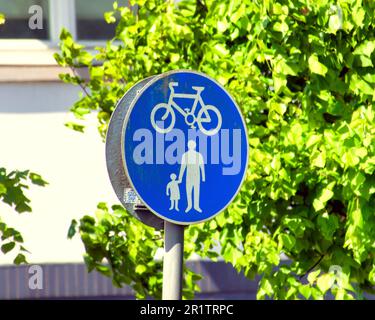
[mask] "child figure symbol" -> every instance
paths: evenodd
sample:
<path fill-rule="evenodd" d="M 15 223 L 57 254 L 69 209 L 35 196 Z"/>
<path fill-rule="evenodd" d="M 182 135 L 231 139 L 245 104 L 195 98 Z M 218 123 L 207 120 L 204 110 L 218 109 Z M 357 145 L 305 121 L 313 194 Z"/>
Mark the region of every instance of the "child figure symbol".
<path fill-rule="evenodd" d="M 169 209 L 179 211 L 178 204 L 180 197 L 179 183 L 182 183 L 183 177 L 185 176 L 186 193 L 187 201 L 187 207 L 185 210 L 186 213 L 190 211 L 193 206 L 195 211 L 202 213 L 200 206 L 200 186 L 201 182 L 205 182 L 205 176 L 204 159 L 202 154 L 196 151 L 196 142 L 192 140 L 188 140 L 188 150 L 182 156 L 178 180 L 176 180 L 177 175 L 173 173 L 170 175 L 171 181 L 167 185 L 166 190 L 166 194 L 170 197 L 171 205 Z"/>
<path fill-rule="evenodd" d="M 172 173 L 170 176 L 171 180 L 167 185 L 166 190 L 166 195 L 170 197 L 171 205 L 169 209 L 169 210 L 173 210 L 174 209 L 177 211 L 179 211 L 178 204 L 179 198 L 180 200 L 179 182 L 180 181 L 176 181 L 176 174 Z"/>

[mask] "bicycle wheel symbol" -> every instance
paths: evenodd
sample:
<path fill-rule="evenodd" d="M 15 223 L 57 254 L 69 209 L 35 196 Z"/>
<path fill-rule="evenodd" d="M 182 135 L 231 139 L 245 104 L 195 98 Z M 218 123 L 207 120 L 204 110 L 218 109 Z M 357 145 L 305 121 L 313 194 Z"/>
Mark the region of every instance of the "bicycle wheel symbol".
<path fill-rule="evenodd" d="M 202 107 L 198 113 L 198 115 L 196 121 L 198 124 L 199 129 L 205 134 L 208 135 L 213 135 L 217 133 L 220 129 L 222 124 L 222 118 L 220 113 L 218 109 L 214 106 L 210 105 L 206 105 L 204 110 Z M 213 122 L 211 120 L 216 118 L 217 124 L 214 128 L 206 129 L 204 126 L 204 124 Z M 209 121 L 205 121 L 204 122 L 205 118 L 203 118 L 204 112 L 207 116 L 208 115 L 206 119 L 208 120 L 209 118 Z M 216 116 L 211 116 L 210 113 L 211 112 Z"/>
<path fill-rule="evenodd" d="M 197 124 L 200 131 L 207 135 L 214 135 L 220 130 L 222 123 L 222 117 L 217 107 L 210 105 L 206 105 L 202 99 L 201 92 L 206 88 L 195 86 L 191 87 L 197 92 L 194 94 L 174 93 L 174 87 L 179 85 L 175 82 L 170 82 L 169 87 L 171 92 L 167 103 L 160 103 L 154 106 L 151 112 L 150 118 L 153 128 L 160 133 L 165 134 L 171 131 L 174 127 L 176 119 L 175 109 L 184 117 L 186 124 L 192 128 L 195 128 L 195 124 Z M 183 109 L 173 100 L 175 98 L 181 98 L 194 99 L 193 107 L 190 110 L 189 108 Z M 198 103 L 201 107 L 196 117 L 195 113 Z M 216 123 L 216 126 L 212 127 L 212 123 Z M 159 125 L 161 122 L 162 126 Z"/>
<path fill-rule="evenodd" d="M 151 123 L 155 130 L 160 133 L 164 134 L 170 132 L 173 128 L 174 127 L 176 118 L 174 110 L 166 103 L 158 103 L 152 110 L 150 118 L 151 118 Z M 156 113 L 161 110 L 164 115 L 159 119 L 161 120 L 156 120 Z M 158 124 L 158 122 L 162 122 L 164 124 L 169 122 L 169 125 L 161 127 Z"/>

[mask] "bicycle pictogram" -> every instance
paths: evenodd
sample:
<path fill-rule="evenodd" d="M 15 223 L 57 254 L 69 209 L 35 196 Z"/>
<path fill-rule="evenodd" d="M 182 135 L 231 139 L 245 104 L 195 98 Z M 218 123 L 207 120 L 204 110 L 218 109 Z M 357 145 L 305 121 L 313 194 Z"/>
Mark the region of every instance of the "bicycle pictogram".
<path fill-rule="evenodd" d="M 150 120 L 153 127 L 157 132 L 165 134 L 171 131 L 174 127 L 176 119 L 175 109 L 184 117 L 184 119 L 186 124 L 195 129 L 195 124 L 197 124 L 199 129 L 206 135 L 214 135 L 220 130 L 222 123 L 222 116 L 218 109 L 212 105 L 206 105 L 203 100 L 201 94 L 205 88 L 200 86 L 192 86 L 192 89 L 197 92 L 193 94 L 179 93 L 175 93 L 174 88 L 178 86 L 178 82 L 170 82 L 169 85 L 170 93 L 168 103 L 160 103 L 154 106 L 151 112 Z M 178 98 L 195 99 L 191 108 L 181 108 L 174 100 L 174 98 Z M 216 118 L 216 126 L 209 128 L 205 128 L 204 125 L 211 124 L 212 120 L 211 117 Z M 158 111 L 164 111 L 164 115 L 161 116 L 160 120 L 156 119 Z M 163 123 L 169 123 L 169 125 L 161 127 L 158 124 L 159 121 L 163 121 Z M 195 115 L 198 103 L 201 107 L 196 116 Z M 169 117 L 171 120 L 166 121 Z"/>

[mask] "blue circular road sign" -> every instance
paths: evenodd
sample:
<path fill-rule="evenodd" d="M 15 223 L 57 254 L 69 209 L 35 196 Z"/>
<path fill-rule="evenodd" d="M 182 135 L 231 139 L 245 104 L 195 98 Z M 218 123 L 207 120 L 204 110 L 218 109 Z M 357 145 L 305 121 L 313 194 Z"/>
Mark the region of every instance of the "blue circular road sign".
<path fill-rule="evenodd" d="M 177 224 L 189 224 L 202 222 L 211 218 L 226 208 L 237 194 L 245 177 L 248 159 L 248 144 L 246 127 L 239 108 L 226 90 L 214 80 L 201 73 L 185 70 L 178 70 L 156 76 L 143 87 L 134 99 L 125 118 L 122 134 L 122 155 L 126 174 L 133 188 L 143 203 L 154 213 L 161 218 Z"/>

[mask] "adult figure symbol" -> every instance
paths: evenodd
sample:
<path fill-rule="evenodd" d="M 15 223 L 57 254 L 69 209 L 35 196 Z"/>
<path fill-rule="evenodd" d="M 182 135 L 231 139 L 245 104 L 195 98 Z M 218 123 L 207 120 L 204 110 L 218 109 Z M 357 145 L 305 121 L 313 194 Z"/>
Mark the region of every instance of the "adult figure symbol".
<path fill-rule="evenodd" d="M 181 183 L 186 170 L 185 182 L 186 186 L 187 207 L 185 212 L 191 211 L 193 203 L 192 198 L 194 196 L 194 208 L 196 211 L 201 213 L 202 211 L 199 204 L 200 196 L 200 185 L 201 181 L 205 183 L 205 175 L 204 160 L 202 154 L 196 151 L 196 143 L 192 140 L 188 140 L 188 151 L 182 155 L 181 165 L 179 175 L 179 183 Z"/>

